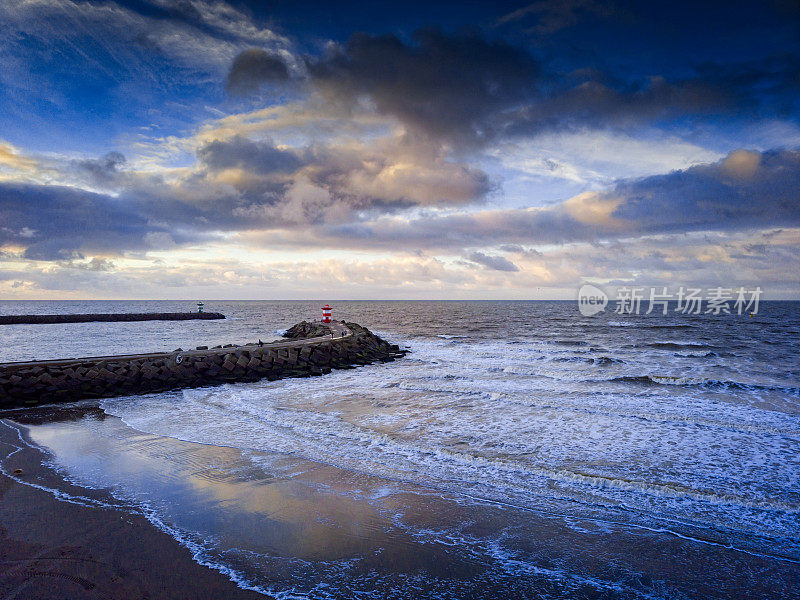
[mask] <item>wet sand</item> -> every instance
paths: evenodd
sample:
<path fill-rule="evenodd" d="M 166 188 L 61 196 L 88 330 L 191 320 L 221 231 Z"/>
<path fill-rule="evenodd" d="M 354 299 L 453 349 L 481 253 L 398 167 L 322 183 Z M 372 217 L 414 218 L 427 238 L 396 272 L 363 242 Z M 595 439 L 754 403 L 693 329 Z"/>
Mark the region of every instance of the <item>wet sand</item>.
<path fill-rule="evenodd" d="M 224 598 L 250 600 L 266 596 L 239 588 L 223 574 L 194 562 L 190 551 L 142 517 L 118 509 L 84 506 L 56 499 L 50 492 L 24 485 L 0 473 L 0 598 L 65 599 L 205 599 Z M 40 457 L 28 449 L 11 457 L 7 464 L 15 478 L 34 480 L 46 476 Z M 18 422 L 65 417 L 69 411 L 46 411 L 37 413 L 0 413 L 0 418 L 15 418 Z M 19 445 L 14 432 L 5 426 L 0 431 L 0 452 L 5 456 Z"/>

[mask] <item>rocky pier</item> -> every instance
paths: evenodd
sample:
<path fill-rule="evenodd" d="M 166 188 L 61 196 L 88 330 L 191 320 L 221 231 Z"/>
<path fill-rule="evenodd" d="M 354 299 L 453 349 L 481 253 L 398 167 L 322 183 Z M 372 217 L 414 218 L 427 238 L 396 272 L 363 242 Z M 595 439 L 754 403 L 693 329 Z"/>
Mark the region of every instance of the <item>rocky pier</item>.
<path fill-rule="evenodd" d="M 158 320 L 171 321 L 194 320 L 207 320 L 226 319 L 224 314 L 211 312 L 190 312 L 186 313 L 109 313 L 87 314 L 61 314 L 39 315 L 0 315 L 0 325 L 33 324 L 52 324 L 98 322 L 129 322 Z"/>
<path fill-rule="evenodd" d="M 328 374 L 333 369 L 345 369 L 377 362 L 387 362 L 403 356 L 407 352 L 387 342 L 360 325 L 348 322 L 312 323 L 304 321 L 295 325 L 284 334 L 286 340 L 267 343 L 221 346 L 210 348 L 202 346 L 190 351 L 178 349 L 174 352 L 11 363 L 0 363 L 0 408 L 5 408 L 146 393 L 234 382 L 256 381 L 264 378 L 271 380 L 287 377 L 307 377 Z"/>

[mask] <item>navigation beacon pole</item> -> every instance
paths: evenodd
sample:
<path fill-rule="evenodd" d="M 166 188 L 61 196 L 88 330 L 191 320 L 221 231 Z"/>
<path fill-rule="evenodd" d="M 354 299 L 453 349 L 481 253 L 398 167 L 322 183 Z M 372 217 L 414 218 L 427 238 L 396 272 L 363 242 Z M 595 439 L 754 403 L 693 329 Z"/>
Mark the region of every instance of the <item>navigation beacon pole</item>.
<path fill-rule="evenodd" d="M 327 303 L 322 309 L 323 314 L 322 319 L 322 323 L 331 323 L 331 308 Z M 333 328 L 330 328 L 331 338 L 335 338 Z"/>

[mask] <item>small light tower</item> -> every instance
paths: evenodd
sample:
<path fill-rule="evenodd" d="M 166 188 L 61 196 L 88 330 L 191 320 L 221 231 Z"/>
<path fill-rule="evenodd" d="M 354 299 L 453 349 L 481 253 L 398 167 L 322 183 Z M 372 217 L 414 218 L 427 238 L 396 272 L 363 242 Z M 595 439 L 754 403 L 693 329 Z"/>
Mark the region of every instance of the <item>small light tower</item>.
<path fill-rule="evenodd" d="M 331 323 L 331 308 L 327 303 L 322 309 L 323 316 L 322 317 L 322 322 L 327 323 Z"/>
<path fill-rule="evenodd" d="M 204 305 L 202 301 L 199 301 L 197 304 L 198 309 L 197 311 L 198 313 L 202 313 L 203 311 L 203 307 Z"/>

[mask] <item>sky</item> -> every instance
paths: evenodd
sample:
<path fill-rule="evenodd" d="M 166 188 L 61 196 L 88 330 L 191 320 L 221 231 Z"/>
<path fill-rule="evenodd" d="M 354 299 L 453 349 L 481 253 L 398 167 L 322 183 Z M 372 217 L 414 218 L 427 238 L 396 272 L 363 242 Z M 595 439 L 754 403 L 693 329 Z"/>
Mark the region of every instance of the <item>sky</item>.
<path fill-rule="evenodd" d="M 568 0 L 525 2 L 243 2 L 208 0 L 1 0 L 0 19 L 0 299 L 574 299 L 581 285 L 761 289 L 767 299 L 800 299 L 800 4 L 790 0 L 685 2 Z"/>

